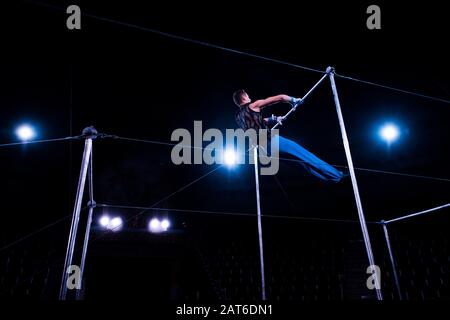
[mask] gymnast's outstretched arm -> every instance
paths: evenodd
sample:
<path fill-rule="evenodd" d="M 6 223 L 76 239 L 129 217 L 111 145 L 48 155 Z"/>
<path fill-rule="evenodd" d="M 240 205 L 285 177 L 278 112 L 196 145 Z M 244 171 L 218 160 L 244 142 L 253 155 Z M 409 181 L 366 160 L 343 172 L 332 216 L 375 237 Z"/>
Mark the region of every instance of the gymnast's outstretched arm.
<path fill-rule="evenodd" d="M 289 96 L 284 94 L 279 94 L 281 95 L 272 96 L 265 99 L 263 99 L 257 100 L 253 102 L 248 106 L 253 110 L 258 112 L 262 109 L 268 106 L 278 103 L 286 102 L 290 102 L 293 98 Z"/>

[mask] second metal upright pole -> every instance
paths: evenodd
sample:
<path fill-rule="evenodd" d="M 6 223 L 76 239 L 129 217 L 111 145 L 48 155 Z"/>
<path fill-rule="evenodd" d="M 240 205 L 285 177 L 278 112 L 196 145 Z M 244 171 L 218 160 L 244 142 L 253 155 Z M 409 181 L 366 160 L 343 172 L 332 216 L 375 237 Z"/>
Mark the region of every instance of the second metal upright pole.
<path fill-rule="evenodd" d="M 397 290 L 399 297 L 400 300 L 402 300 L 402 296 L 400 287 L 399 280 L 397 273 L 396 265 L 392 250 L 388 231 L 386 223 L 383 221 L 381 222 L 383 227 L 386 242 L 389 254 L 392 267 L 393 271 L 394 278 Z"/>
<path fill-rule="evenodd" d="M 64 300 L 66 299 L 67 291 L 68 269 L 72 264 L 77 233 L 80 216 L 81 207 L 85 185 L 89 162 L 91 154 L 92 148 L 92 138 L 90 137 L 85 139 L 85 144 L 80 173 L 77 190 L 71 226 L 65 260 L 62 279 L 60 290 L 59 299 Z"/>
<path fill-rule="evenodd" d="M 258 154 L 258 144 L 254 148 L 254 162 L 255 174 L 256 196 L 257 210 L 258 232 L 259 245 L 260 257 L 261 281 L 261 289 L 262 301 L 266 300 L 265 279 L 264 259 L 263 248 L 262 226 L 261 221 L 261 216 L 260 193 L 259 185 Z"/>
<path fill-rule="evenodd" d="M 86 227 L 84 240 L 80 268 L 80 272 L 81 288 L 77 290 L 76 298 L 80 301 L 82 289 L 84 291 L 84 272 L 88 246 L 92 221 L 93 212 L 97 202 L 94 201 L 93 182 L 93 154 L 91 150 L 91 154 L 89 164 L 88 178 L 89 200 L 88 204 L 89 210 L 88 217 Z"/>
<path fill-rule="evenodd" d="M 374 270 L 373 278 L 377 284 L 376 288 L 377 300 L 383 300 L 382 294 L 380 286 L 381 285 L 377 274 L 373 268 L 375 267 L 375 263 L 371 244 L 366 222 L 360 197 L 355 173 L 348 139 L 344 122 L 337 90 L 334 77 L 334 69 L 328 66 L 327 70 L 330 80 L 337 113 L 346 156 L 352 184 L 356 204 L 366 250 L 369 262 L 369 266 Z"/>

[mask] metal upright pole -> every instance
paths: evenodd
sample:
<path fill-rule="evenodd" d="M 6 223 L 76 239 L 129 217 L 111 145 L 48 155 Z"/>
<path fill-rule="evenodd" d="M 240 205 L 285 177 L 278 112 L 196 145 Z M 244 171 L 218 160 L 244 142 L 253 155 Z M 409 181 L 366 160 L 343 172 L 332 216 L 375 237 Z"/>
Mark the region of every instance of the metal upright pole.
<path fill-rule="evenodd" d="M 375 266 L 375 263 L 365 218 L 361 201 L 352 159 L 350 148 L 343 117 L 337 90 L 334 77 L 334 68 L 328 67 L 326 71 L 329 76 L 331 84 L 334 100 L 336 107 L 342 137 L 352 184 L 356 204 L 365 245 L 370 267 Z M 377 300 L 383 300 L 381 288 L 376 288 Z M 381 285 L 377 276 L 376 271 L 373 275 L 376 283 Z"/>
<path fill-rule="evenodd" d="M 386 242 L 389 254 L 393 272 L 395 282 L 398 294 L 400 300 L 402 300 L 402 296 L 400 287 L 399 280 L 397 273 L 396 264 L 393 254 L 392 250 L 388 231 L 386 222 L 383 220 L 381 223 L 383 227 Z"/>
<path fill-rule="evenodd" d="M 261 221 L 261 217 L 260 194 L 259 183 L 258 160 L 258 144 L 254 148 L 254 162 L 255 174 L 256 196 L 257 210 L 258 232 L 259 246 L 260 254 L 260 258 L 261 280 L 261 288 L 262 300 L 264 301 L 266 300 L 265 279 L 264 261 L 263 248 L 262 226 Z"/>
<path fill-rule="evenodd" d="M 91 151 L 91 155 L 89 163 L 88 179 L 89 195 L 89 201 L 88 205 L 89 209 L 88 218 L 86 226 L 85 234 L 82 253 L 80 268 L 80 272 L 81 288 L 77 290 L 76 299 L 80 300 L 84 284 L 83 284 L 85 264 L 88 246 L 92 221 L 92 217 L 94 209 L 96 206 L 96 202 L 94 201 L 93 188 L 93 155 Z"/>
<path fill-rule="evenodd" d="M 68 267 L 72 265 L 72 263 L 77 232 L 80 215 L 81 207 L 85 185 L 89 162 L 91 154 L 92 148 L 92 137 L 88 136 L 85 140 L 85 144 L 81 167 L 76 196 L 71 226 L 65 260 L 62 279 L 60 290 L 59 299 L 64 300 L 66 299 L 67 291 L 67 283 L 68 275 L 67 271 Z"/>

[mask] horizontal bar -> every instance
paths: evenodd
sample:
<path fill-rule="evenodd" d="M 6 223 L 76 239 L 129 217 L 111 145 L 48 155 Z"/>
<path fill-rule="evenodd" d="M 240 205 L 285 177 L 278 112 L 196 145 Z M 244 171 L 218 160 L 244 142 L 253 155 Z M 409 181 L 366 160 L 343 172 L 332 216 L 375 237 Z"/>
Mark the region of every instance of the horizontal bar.
<path fill-rule="evenodd" d="M 324 74 L 321 79 L 306 93 L 302 99 L 302 103 L 304 103 L 304 101 L 319 85 L 328 75 L 329 74 Z M 286 119 L 292 112 L 296 110 L 296 107 L 292 107 L 285 115 L 282 119 Z M 280 124 L 278 123 L 270 130 L 274 130 Z"/>
<path fill-rule="evenodd" d="M 393 222 L 402 220 L 417 216 L 425 214 L 431 212 L 435 211 L 448 207 L 450 207 L 450 203 L 447 204 L 426 210 L 415 213 L 400 217 L 385 221 L 384 220 L 384 224 L 388 224 Z"/>

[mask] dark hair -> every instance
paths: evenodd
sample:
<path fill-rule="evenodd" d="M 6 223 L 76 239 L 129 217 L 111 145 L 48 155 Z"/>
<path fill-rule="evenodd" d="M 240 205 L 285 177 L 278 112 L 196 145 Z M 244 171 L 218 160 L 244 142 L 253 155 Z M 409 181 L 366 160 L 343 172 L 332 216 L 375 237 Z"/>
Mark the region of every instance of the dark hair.
<path fill-rule="evenodd" d="M 233 93 L 233 99 L 234 103 L 238 106 L 241 106 L 242 98 L 243 95 L 247 93 L 242 89 L 239 89 Z"/>

